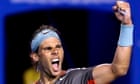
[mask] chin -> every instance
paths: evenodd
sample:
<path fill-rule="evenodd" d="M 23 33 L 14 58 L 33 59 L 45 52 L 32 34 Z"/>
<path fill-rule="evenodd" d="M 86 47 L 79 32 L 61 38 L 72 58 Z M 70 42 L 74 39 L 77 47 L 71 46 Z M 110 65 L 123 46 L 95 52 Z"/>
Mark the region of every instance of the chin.
<path fill-rule="evenodd" d="M 61 72 L 62 71 L 57 71 L 59 72 L 52 72 L 52 75 L 55 77 L 59 76 Z"/>

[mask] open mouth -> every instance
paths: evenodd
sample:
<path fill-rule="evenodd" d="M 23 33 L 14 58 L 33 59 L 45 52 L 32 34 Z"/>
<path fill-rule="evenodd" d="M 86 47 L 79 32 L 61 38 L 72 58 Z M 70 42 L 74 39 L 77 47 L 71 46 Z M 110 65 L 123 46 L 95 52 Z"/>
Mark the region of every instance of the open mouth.
<path fill-rule="evenodd" d="M 55 72 L 59 71 L 59 59 L 53 59 L 51 63 L 52 63 L 52 67 Z"/>

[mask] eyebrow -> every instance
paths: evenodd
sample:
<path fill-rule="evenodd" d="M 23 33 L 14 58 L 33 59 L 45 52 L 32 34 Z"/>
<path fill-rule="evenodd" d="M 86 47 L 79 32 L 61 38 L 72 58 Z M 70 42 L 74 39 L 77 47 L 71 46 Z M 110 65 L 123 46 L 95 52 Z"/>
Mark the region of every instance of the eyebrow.
<path fill-rule="evenodd" d="M 54 47 L 52 47 L 49 45 L 42 48 L 43 49 L 47 49 L 45 48 L 49 49 L 50 47 L 50 49 Z M 60 44 L 56 44 L 55 48 L 62 47 L 62 45 Z"/>

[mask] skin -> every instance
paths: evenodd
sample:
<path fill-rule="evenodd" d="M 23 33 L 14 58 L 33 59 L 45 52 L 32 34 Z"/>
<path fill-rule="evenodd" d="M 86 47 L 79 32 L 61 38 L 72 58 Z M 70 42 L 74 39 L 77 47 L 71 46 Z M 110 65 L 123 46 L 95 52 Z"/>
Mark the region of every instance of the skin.
<path fill-rule="evenodd" d="M 40 67 L 41 78 L 40 78 L 43 84 L 53 84 L 59 77 L 62 71 L 62 68 L 61 70 L 63 59 L 64 51 L 61 45 L 61 43 L 58 39 L 54 37 L 49 37 L 51 38 L 46 39 L 40 44 L 38 53 L 31 53 L 31 58 L 35 61 L 39 61 Z M 93 66 L 92 74 L 93 72 L 93 77 L 95 81 L 96 84 L 108 84 L 110 83 L 118 77 L 125 75 L 126 75 L 127 71 L 128 71 L 131 55 L 131 46 L 125 47 L 117 46 L 115 53 L 114 58 L 112 62 L 112 63 L 101 64 L 94 67 Z M 117 1 L 115 6 L 113 6 L 113 10 L 117 10 L 118 7 L 126 11 L 127 14 L 125 15 L 121 15 L 120 13 L 116 12 L 115 13 L 116 17 L 123 23 L 121 24 L 128 25 L 132 25 L 131 14 L 129 3 L 125 2 L 123 2 Z M 59 66 L 59 70 L 58 71 L 54 71 L 52 67 L 51 60 L 55 58 L 59 58 L 60 60 Z M 51 49 L 47 48 L 50 47 L 51 47 Z"/>
<path fill-rule="evenodd" d="M 60 40 L 58 40 L 58 39 L 54 37 L 51 37 L 46 39 L 40 44 L 38 54 L 37 53 L 33 53 L 31 54 L 31 58 L 36 61 L 39 61 L 40 69 L 41 76 L 41 80 L 43 83 L 44 84 L 53 84 L 57 78 L 59 78 L 60 75 L 62 71 L 62 64 L 64 55 L 64 51 L 62 46 Z M 53 70 L 52 61 L 52 59 L 57 59 L 55 58 L 59 59 L 59 69 L 57 71 Z"/>
<path fill-rule="evenodd" d="M 97 84 L 106 84 L 110 83 L 115 79 L 120 76 L 126 75 L 126 74 L 128 70 L 131 56 L 131 48 L 132 48 L 131 46 L 125 47 L 117 46 L 115 53 L 114 59 L 113 60 L 111 64 L 103 64 L 99 65 L 94 68 L 93 69 L 93 76 L 96 83 Z M 119 20 L 123 23 L 121 24 L 128 25 L 132 25 L 132 23 L 130 11 L 130 7 L 129 3 L 125 2 L 122 3 L 122 2 L 117 1 L 116 5 L 114 6 L 113 7 L 114 10 L 117 10 L 118 7 L 123 9 L 124 10 L 128 12 L 126 13 L 128 14 L 124 15 L 119 14 L 121 13 L 115 12 L 115 14 L 118 19 Z"/>

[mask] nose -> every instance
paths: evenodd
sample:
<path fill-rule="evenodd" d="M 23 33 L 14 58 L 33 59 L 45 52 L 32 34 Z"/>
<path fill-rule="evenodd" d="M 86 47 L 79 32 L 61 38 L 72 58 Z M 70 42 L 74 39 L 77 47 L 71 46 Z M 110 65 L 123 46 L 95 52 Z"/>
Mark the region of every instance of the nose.
<path fill-rule="evenodd" d="M 57 55 L 58 54 L 58 50 L 55 48 L 53 49 L 51 54 L 53 55 Z"/>

